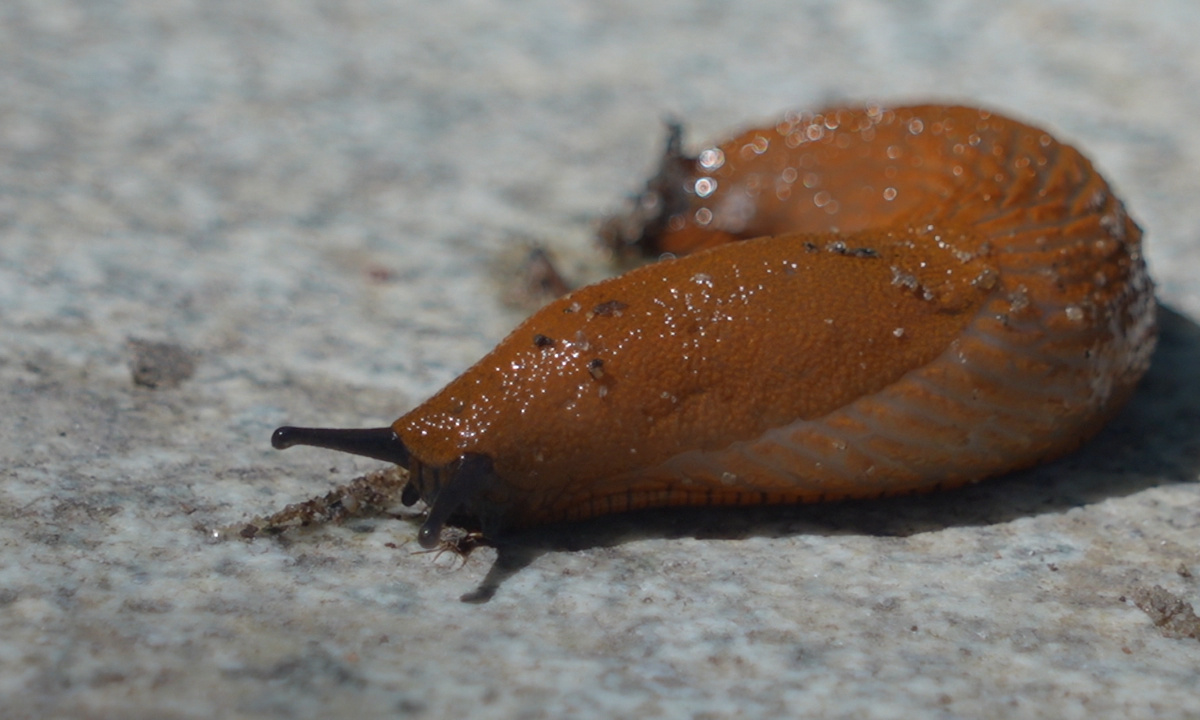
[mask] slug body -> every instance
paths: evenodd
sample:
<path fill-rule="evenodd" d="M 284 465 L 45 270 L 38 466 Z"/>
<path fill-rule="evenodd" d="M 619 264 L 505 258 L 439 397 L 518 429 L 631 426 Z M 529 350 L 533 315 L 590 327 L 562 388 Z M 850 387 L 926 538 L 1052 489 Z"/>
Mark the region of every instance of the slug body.
<path fill-rule="evenodd" d="M 411 472 L 405 502 L 422 499 L 431 507 L 419 541 L 433 547 L 450 519 L 478 524 L 489 537 L 509 528 L 654 506 L 801 502 L 888 495 L 957 486 L 1054 458 L 1078 447 L 1121 407 L 1148 366 L 1155 340 L 1155 302 L 1140 248 L 1141 232 L 1086 158 L 1039 129 L 972 107 L 925 106 L 796 114 L 687 159 L 674 141 L 640 205 L 649 215 L 612 232 L 616 243 L 675 256 L 571 293 L 537 312 L 470 370 L 388 428 L 340 431 L 281 427 L 273 439 L 275 446 L 318 445 L 397 462 Z"/>

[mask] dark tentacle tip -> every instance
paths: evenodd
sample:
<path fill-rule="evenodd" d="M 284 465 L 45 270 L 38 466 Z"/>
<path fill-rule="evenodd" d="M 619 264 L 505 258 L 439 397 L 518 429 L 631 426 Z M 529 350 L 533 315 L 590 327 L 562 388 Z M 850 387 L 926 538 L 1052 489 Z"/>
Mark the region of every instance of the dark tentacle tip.
<path fill-rule="evenodd" d="M 299 428 L 288 426 L 284 426 L 276 429 L 273 433 L 271 439 L 272 447 L 279 450 L 286 449 L 291 447 L 299 442 L 296 438 L 296 432 Z"/>
<path fill-rule="evenodd" d="M 418 542 L 421 547 L 425 549 L 431 549 L 436 548 L 439 544 L 442 525 L 433 526 L 426 522 L 418 531 Z"/>

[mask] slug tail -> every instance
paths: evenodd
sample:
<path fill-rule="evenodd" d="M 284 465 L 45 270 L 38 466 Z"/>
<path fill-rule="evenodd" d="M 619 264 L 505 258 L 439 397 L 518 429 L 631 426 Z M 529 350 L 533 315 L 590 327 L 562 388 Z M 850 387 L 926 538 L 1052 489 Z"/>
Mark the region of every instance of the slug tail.
<path fill-rule="evenodd" d="M 606 219 L 599 229 L 598 236 L 601 245 L 621 259 L 630 259 L 637 257 L 656 257 L 663 252 L 658 240 L 668 233 L 670 219 L 687 211 L 690 197 L 685 189 L 694 178 L 697 159 L 686 155 L 683 150 L 683 125 L 669 120 L 663 156 L 656 174 L 647 181 L 645 189 L 634 197 L 627 212 L 614 215 Z"/>

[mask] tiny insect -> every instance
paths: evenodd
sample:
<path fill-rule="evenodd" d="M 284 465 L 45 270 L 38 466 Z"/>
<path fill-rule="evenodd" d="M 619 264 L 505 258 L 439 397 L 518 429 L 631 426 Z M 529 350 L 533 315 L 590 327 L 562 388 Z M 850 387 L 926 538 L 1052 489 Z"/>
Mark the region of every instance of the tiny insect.
<path fill-rule="evenodd" d="M 612 246 L 668 258 L 567 294 L 538 311 L 461 377 L 386 428 L 365 429 L 278 428 L 271 439 L 275 448 L 310 445 L 372 457 L 407 469 L 402 502 L 430 508 L 417 537 L 424 548 L 438 548 L 446 524 L 475 527 L 491 540 L 508 529 L 657 506 L 792 503 L 882 496 L 955 487 L 1050 460 L 1079 447 L 1123 405 L 1148 366 L 1156 338 L 1154 289 L 1143 261 L 1139 228 L 1086 157 L 1042 130 L 979 108 L 931 106 L 843 108 L 792 115 L 686 157 L 676 130 L 661 167 L 629 217 L 606 227 Z"/>

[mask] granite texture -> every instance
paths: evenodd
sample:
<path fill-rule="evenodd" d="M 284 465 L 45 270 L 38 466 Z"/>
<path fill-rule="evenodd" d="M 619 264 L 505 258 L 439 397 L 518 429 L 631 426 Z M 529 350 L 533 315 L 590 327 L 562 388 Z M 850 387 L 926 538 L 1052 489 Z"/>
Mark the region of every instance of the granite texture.
<path fill-rule="evenodd" d="M 1191 0 L 1152 3 L 1026 0 L 754 2 L 264 0 L 255 2 L 41 0 L 0 4 L 0 717 L 126 718 L 293 717 L 847 717 L 1200 717 L 1200 641 L 1163 635 L 1131 598 L 1155 586 L 1200 606 L 1200 173 L 1200 6 Z M 593 277 L 605 264 L 589 246 L 597 218 L 638 187 L 661 143 L 663 117 L 685 119 L 694 143 L 784 111 L 840 100 L 911 101 L 934 98 L 985 104 L 1033 120 L 1086 149 L 1142 222 L 1164 312 L 1161 352 L 1131 407 L 1082 452 L 1054 465 L 945 496 L 867 505 L 643 514 L 527 536 L 520 547 L 455 556 L 414 553 L 415 522 L 371 517 L 282 537 L 214 542 L 207 531 L 318 494 L 379 464 L 319 451 L 271 452 L 266 439 L 278 423 L 379 426 L 437 389 L 491 347 L 524 312 L 505 304 L 514 253 L 534 242 L 548 245 L 570 277 Z"/>

